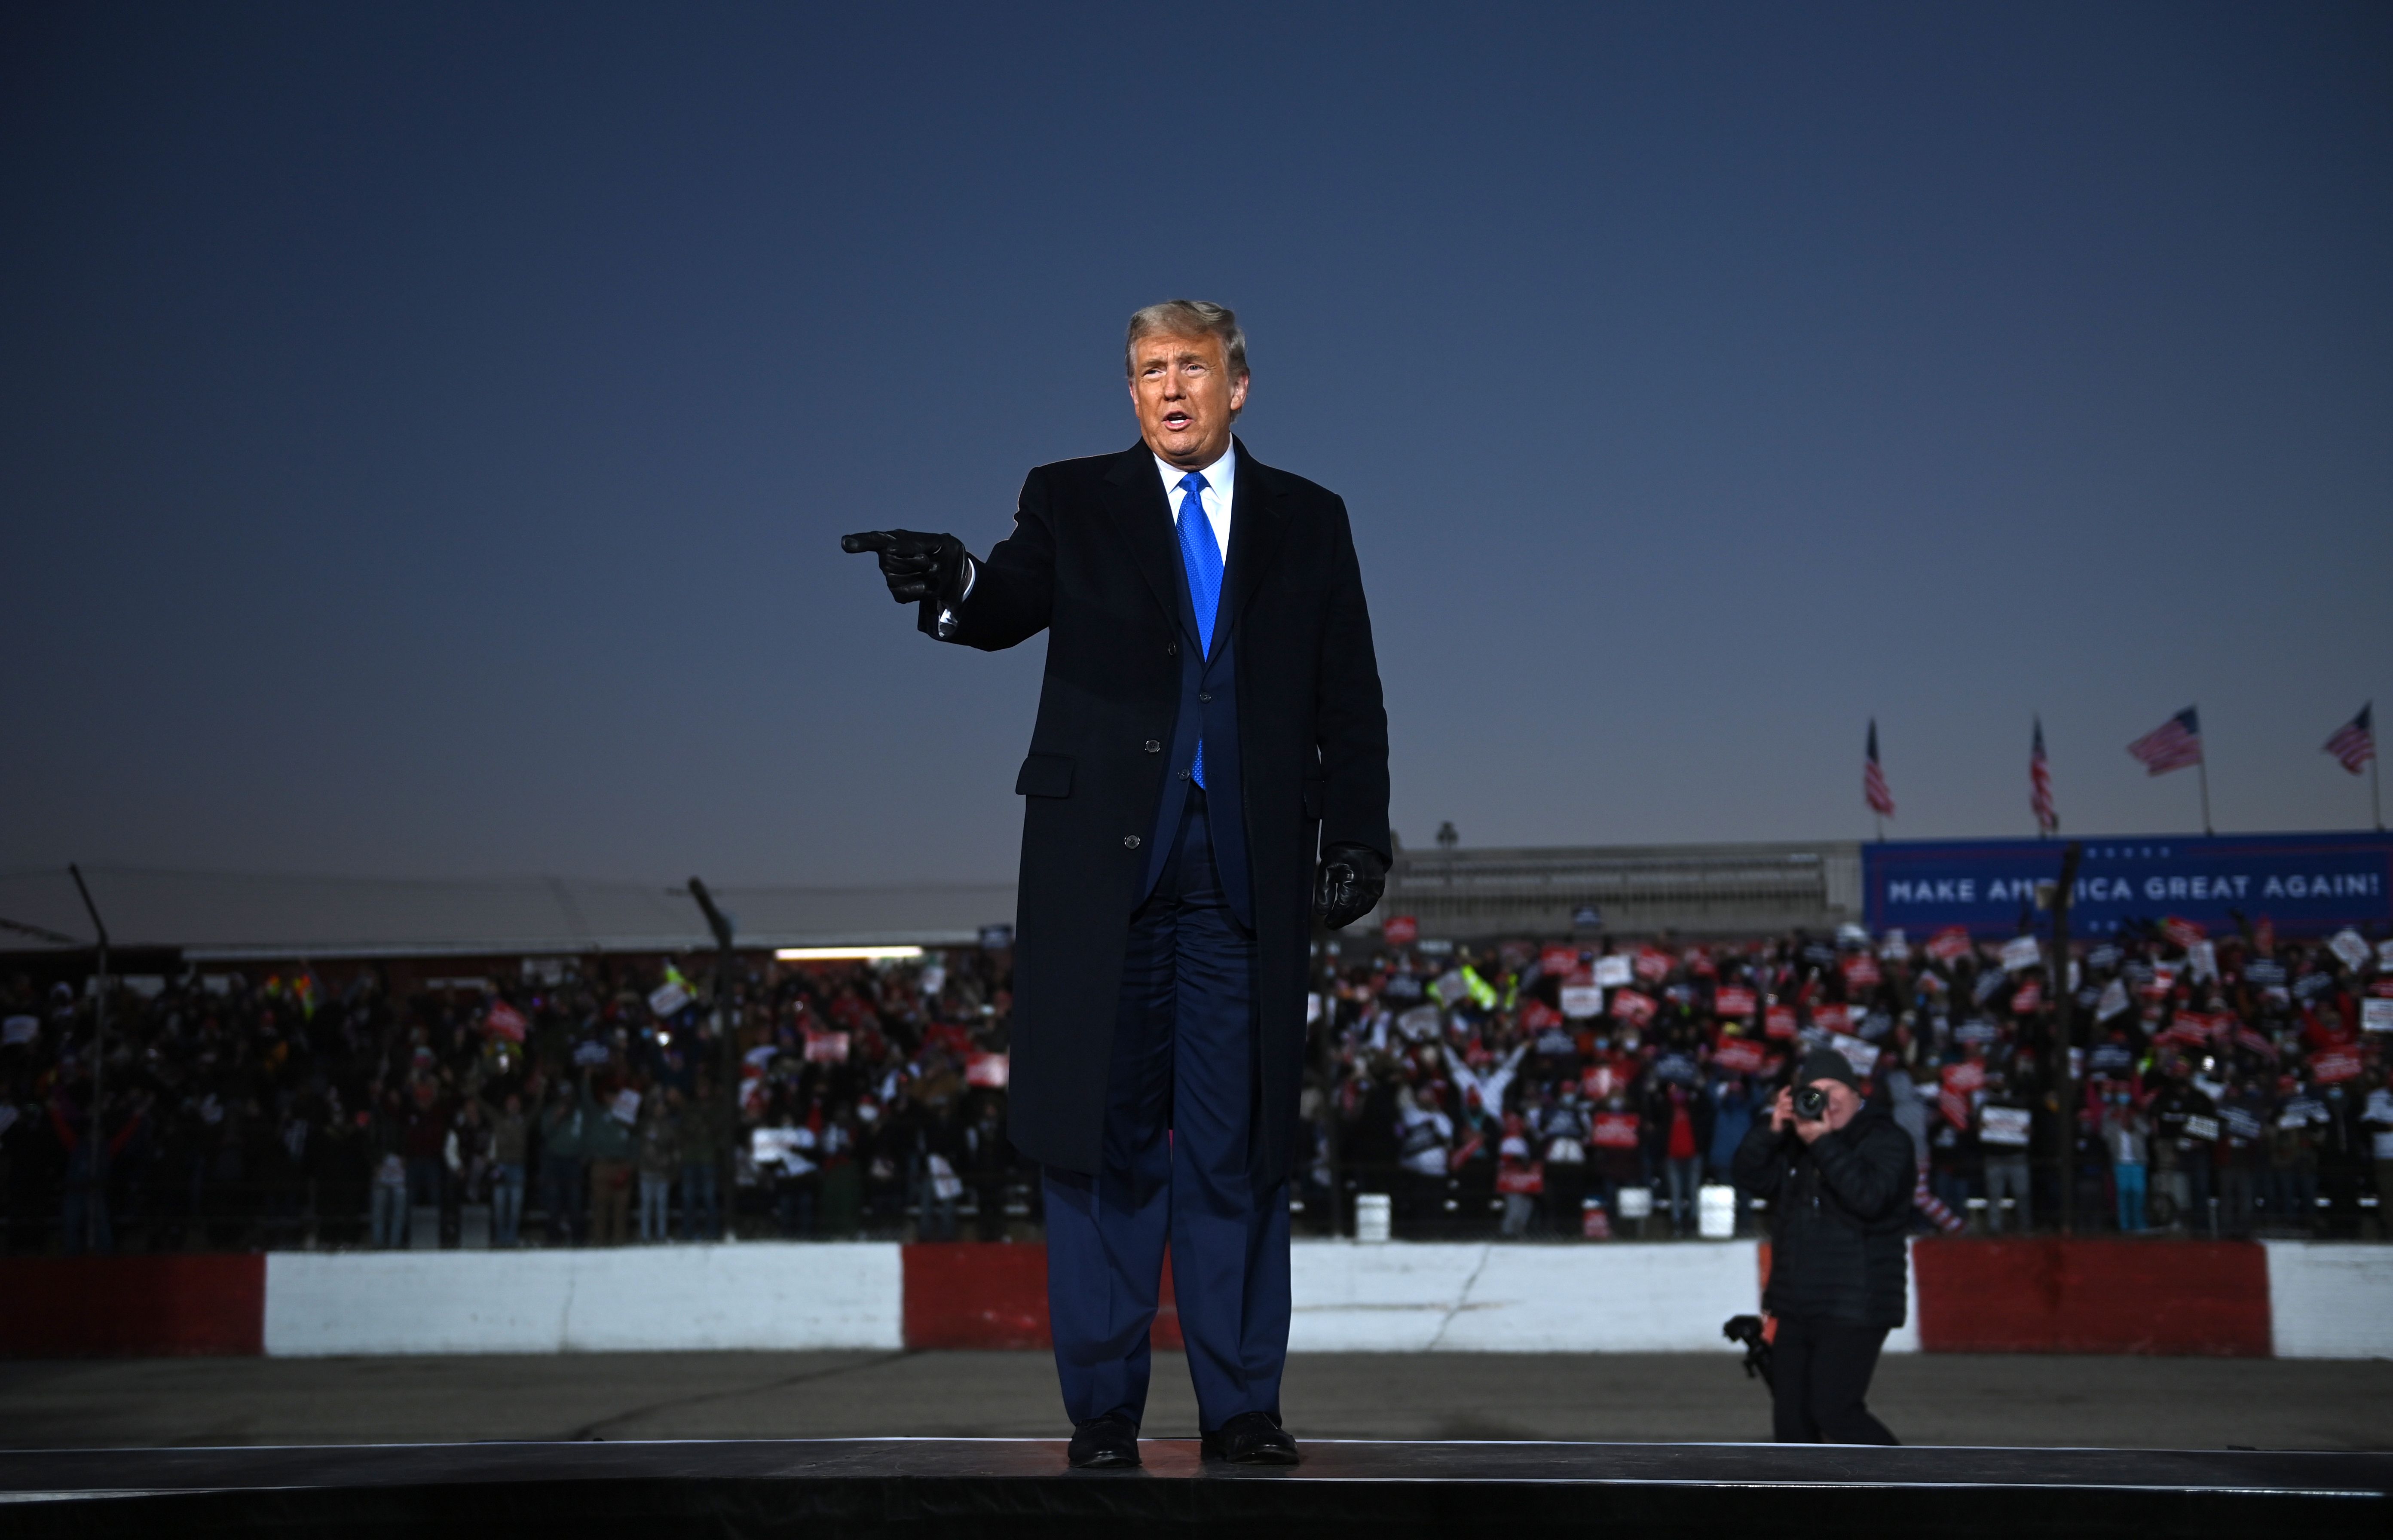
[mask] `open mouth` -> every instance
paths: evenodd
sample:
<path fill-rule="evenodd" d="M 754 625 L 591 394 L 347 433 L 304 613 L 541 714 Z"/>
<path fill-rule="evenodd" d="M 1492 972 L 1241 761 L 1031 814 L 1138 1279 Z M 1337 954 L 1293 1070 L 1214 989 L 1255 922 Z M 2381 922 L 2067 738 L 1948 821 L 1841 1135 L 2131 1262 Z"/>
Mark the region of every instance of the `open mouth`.
<path fill-rule="evenodd" d="M 1184 411 L 1173 410 L 1164 413 L 1161 419 L 1163 426 L 1170 430 L 1183 430 L 1193 424 L 1193 416 Z"/>

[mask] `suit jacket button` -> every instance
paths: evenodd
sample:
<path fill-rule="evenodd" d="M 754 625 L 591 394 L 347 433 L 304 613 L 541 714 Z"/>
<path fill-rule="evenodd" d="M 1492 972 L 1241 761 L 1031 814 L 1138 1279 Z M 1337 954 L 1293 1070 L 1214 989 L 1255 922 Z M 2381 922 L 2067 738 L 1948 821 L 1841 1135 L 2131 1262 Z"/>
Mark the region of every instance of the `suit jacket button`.
<path fill-rule="evenodd" d="M 1176 643 L 1167 643 L 1167 656 L 1176 656 L 1177 649 Z"/>
<path fill-rule="evenodd" d="M 1210 693 L 1200 693 L 1197 697 L 1200 703 L 1209 703 L 1212 698 Z"/>
<path fill-rule="evenodd" d="M 1122 842 L 1125 848 L 1133 849 L 1139 848 L 1142 842 L 1141 837 L 1134 835 L 1125 835 Z"/>
<path fill-rule="evenodd" d="M 1160 752 L 1162 747 L 1158 740 L 1148 739 L 1144 743 L 1144 751 L 1150 754 Z"/>

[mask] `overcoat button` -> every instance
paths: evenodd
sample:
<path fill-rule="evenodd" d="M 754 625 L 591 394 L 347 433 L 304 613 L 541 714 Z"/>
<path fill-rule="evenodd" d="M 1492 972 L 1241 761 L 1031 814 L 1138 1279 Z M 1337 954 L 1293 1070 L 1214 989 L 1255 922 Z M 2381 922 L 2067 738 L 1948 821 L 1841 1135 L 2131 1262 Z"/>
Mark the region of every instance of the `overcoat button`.
<path fill-rule="evenodd" d="M 1176 643 L 1167 643 L 1167 656 L 1176 656 L 1177 649 Z"/>
<path fill-rule="evenodd" d="M 1191 778 L 1192 772 L 1188 769 L 1183 769 L 1177 772 L 1179 778 L 1185 780 Z"/>
<path fill-rule="evenodd" d="M 1200 702 L 1209 703 L 1212 698 L 1209 693 L 1200 693 L 1197 698 Z"/>
<path fill-rule="evenodd" d="M 1148 739 L 1144 743 L 1144 751 L 1151 754 L 1160 752 L 1162 747 L 1158 740 Z"/>
<path fill-rule="evenodd" d="M 1124 835 L 1122 842 L 1126 848 L 1134 849 L 1139 848 L 1142 842 L 1141 837 L 1134 835 Z"/>

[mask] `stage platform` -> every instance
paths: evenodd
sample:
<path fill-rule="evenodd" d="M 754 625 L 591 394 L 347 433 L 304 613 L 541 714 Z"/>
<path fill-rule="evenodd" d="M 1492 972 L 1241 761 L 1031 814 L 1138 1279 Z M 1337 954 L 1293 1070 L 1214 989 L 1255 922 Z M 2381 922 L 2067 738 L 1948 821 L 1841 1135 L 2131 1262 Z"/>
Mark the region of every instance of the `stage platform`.
<path fill-rule="evenodd" d="M 1282 1470 L 1201 1463 L 1193 1442 L 1151 1441 L 1142 1471 L 1069 1472 L 1057 1441 L 869 1440 L 674 1442 L 94 1450 L 0 1453 L 0 1531 L 17 1539 L 255 1534 L 435 1535 L 443 1540 L 534 1536 L 987 1536 L 1137 1540 L 1194 1533 L 1457 1536 L 1555 1534 L 1714 1536 L 1732 1527 L 1779 1537 L 1916 1531 L 1945 1537 L 2135 1534 L 2144 1540 L 2294 1533 L 2308 1540 L 2393 1533 L 2393 1455 L 1615 1443 L 1308 1442 L 1302 1466 Z"/>

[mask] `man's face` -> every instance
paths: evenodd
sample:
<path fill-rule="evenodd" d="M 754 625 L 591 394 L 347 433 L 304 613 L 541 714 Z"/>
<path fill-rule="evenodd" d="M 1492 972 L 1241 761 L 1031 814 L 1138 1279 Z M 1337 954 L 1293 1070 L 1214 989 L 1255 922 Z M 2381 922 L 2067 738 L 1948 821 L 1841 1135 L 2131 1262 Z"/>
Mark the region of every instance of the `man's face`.
<path fill-rule="evenodd" d="M 1130 386 L 1144 442 L 1157 456 L 1183 469 L 1198 469 L 1216 462 L 1231 447 L 1232 413 L 1243 408 L 1248 389 L 1247 376 L 1230 372 L 1222 341 L 1216 337 L 1156 333 L 1141 338 L 1132 349 Z"/>

